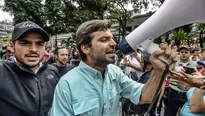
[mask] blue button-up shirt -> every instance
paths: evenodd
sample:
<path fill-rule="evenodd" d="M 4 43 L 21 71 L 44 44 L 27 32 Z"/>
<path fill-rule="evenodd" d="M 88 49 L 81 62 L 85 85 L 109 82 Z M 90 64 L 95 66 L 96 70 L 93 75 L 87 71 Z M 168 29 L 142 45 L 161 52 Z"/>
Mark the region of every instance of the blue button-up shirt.
<path fill-rule="evenodd" d="M 130 79 L 122 72 L 120 68 L 112 64 L 108 65 L 105 71 L 104 76 L 102 76 L 102 73 L 92 68 L 86 64 L 82 60 L 78 66 L 63 76 L 56 87 L 53 103 L 51 111 L 51 116 L 108 116 L 119 116 L 119 102 L 121 96 L 125 97 L 130 99 L 133 103 L 138 104 L 140 99 L 141 93 L 143 86 L 143 84 L 138 83 Z"/>

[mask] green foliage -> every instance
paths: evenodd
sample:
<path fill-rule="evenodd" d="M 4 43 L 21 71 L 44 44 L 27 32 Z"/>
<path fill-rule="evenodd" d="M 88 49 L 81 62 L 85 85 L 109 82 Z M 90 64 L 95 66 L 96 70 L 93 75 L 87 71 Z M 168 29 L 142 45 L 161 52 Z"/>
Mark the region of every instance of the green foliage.
<path fill-rule="evenodd" d="M 4 41 L 11 41 L 12 37 L 11 39 L 11 35 L 8 35 L 4 37 L 1 39 Z"/>
<path fill-rule="evenodd" d="M 4 11 L 8 12 L 14 16 L 14 23 L 18 23 L 22 21 L 29 20 L 33 21 L 37 23 L 41 26 L 44 26 L 44 22 L 42 22 L 43 19 L 45 15 L 45 12 L 43 12 L 43 5 L 41 4 L 42 0 L 25 0 L 27 1 L 23 0 L 4 0 L 5 4 L 3 8 Z"/>
<path fill-rule="evenodd" d="M 121 27 L 123 36 L 126 32 L 126 28 L 127 20 L 132 16 L 133 12 L 138 12 L 143 8 L 148 8 L 149 0 L 94 0 L 4 0 L 5 4 L 3 7 L 3 10 L 10 13 L 10 14 L 14 16 L 14 22 L 16 23 L 28 20 L 32 21 L 43 27 L 50 35 L 55 35 L 55 34 L 75 32 L 77 28 L 82 22 L 93 19 L 108 19 L 114 22 L 119 22 L 120 26 Z M 128 8 L 129 5 L 132 8 Z"/>
<path fill-rule="evenodd" d="M 6 35 L 8 36 L 5 36 L 0 39 L 1 41 L 0 42 L 2 46 L 8 46 L 9 41 L 11 41 L 12 37 L 11 39 L 11 35 Z"/>
<path fill-rule="evenodd" d="M 180 30 L 175 30 L 173 34 L 174 34 L 174 39 L 177 46 L 179 46 L 182 39 L 183 40 L 189 40 L 188 37 L 189 34 L 184 31 L 183 29 L 178 29 Z"/>
<path fill-rule="evenodd" d="M 134 13 L 138 12 L 143 8 L 148 8 L 148 2 L 149 4 L 148 0 L 136 0 L 138 1 L 134 0 L 108 0 L 109 2 L 109 4 L 106 14 L 105 14 L 107 19 L 111 20 L 111 21 L 119 23 L 120 29 L 121 32 L 120 32 L 122 36 L 125 36 L 126 34 L 126 26 L 127 22 L 131 17 L 133 14 Z"/>
<path fill-rule="evenodd" d="M 165 0 L 150 0 L 150 2 L 153 6 L 158 7 L 159 7 L 163 4 Z"/>
<path fill-rule="evenodd" d="M 198 30 L 203 33 L 205 33 L 205 23 L 200 23 L 198 26 Z"/>

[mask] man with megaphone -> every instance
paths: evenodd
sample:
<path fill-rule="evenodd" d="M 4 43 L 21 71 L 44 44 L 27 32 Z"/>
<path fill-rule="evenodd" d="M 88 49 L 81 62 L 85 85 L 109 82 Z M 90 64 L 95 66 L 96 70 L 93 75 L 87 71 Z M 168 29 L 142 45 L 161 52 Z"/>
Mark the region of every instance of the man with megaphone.
<path fill-rule="evenodd" d="M 120 107 L 120 98 L 121 96 L 125 98 L 130 99 L 133 103 L 138 104 L 150 103 L 155 95 L 155 93 L 157 90 L 161 79 L 164 75 L 163 71 L 167 71 L 167 64 L 160 60 L 158 56 L 164 56 L 165 59 L 169 59 L 174 64 L 179 58 L 176 51 L 168 47 L 163 50 L 156 51 L 150 56 L 150 60 L 153 66 L 153 70 L 149 79 L 146 84 L 141 84 L 134 81 L 124 74 L 120 68 L 113 64 L 115 61 L 115 50 L 116 44 L 114 40 L 110 29 L 111 25 L 108 21 L 102 20 L 92 20 L 84 23 L 80 25 L 76 33 L 76 39 L 77 47 L 81 56 L 81 61 L 79 65 L 75 68 L 63 76 L 56 87 L 53 103 L 51 111 L 51 116 L 118 116 Z"/>

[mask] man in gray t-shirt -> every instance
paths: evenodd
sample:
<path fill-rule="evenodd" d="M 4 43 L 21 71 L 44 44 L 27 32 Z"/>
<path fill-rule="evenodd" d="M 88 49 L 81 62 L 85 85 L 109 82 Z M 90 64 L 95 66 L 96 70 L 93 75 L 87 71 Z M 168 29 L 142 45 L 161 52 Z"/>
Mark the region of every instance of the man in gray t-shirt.
<path fill-rule="evenodd" d="M 177 83 L 177 80 L 171 79 L 170 84 L 170 89 L 168 97 L 168 102 L 167 107 L 165 112 L 166 116 L 176 116 L 176 114 L 179 108 L 181 108 L 187 100 L 186 96 L 186 92 L 188 89 L 187 87 L 181 84 Z M 184 66 L 192 68 L 196 68 L 198 66 L 197 62 L 189 60 L 191 55 L 190 50 L 188 46 L 181 46 L 179 50 L 180 59 L 175 65 L 174 70 L 178 72 L 178 71 L 182 71 L 181 70 Z"/>

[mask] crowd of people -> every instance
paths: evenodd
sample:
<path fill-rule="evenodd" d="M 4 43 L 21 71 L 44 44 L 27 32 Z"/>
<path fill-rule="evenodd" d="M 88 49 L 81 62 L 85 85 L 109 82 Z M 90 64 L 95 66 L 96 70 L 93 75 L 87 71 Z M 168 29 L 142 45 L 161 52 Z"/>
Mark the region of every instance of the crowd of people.
<path fill-rule="evenodd" d="M 173 39 L 170 43 L 163 40 L 160 45 L 161 50 L 155 52 L 151 54 L 139 50 L 129 55 L 122 55 L 122 58 L 118 58 L 115 51 L 117 45 L 110 30 L 111 26 L 111 22 L 104 20 L 91 20 L 83 23 L 79 26 L 76 35 L 76 44 L 73 44 L 67 48 L 63 46 L 46 47 L 45 43 L 50 40 L 46 31 L 36 24 L 30 21 L 19 23 L 15 25 L 12 35 L 12 39 L 6 51 L 3 55 L 9 56 L 0 61 L 0 69 L 1 73 L 0 80 L 0 116 L 118 116 L 120 111 L 120 103 L 122 103 L 122 111 L 123 115 L 137 114 L 147 110 L 154 97 L 162 77 L 166 71 L 169 71 L 163 84 L 155 106 L 151 110 L 150 115 L 160 115 L 162 105 L 165 109 L 164 116 L 175 116 L 178 110 L 182 116 L 192 116 L 205 115 L 204 91 L 201 88 L 205 86 L 203 82 L 205 71 L 203 62 L 205 59 L 205 50 L 200 48 L 194 38 L 193 43 L 189 46 L 183 42 L 179 47 L 175 45 Z M 167 64 L 159 59 L 159 56 L 163 56 L 170 61 L 169 70 L 167 70 Z M 136 105 L 137 109 L 133 109 L 129 106 Z M 195 70 L 191 72 L 185 72 L 189 69 Z M 137 112 L 132 110 L 143 109 Z"/>
<path fill-rule="evenodd" d="M 190 85 L 184 84 L 179 81 L 178 78 L 170 78 L 174 76 L 171 76 L 169 73 L 161 89 L 161 92 L 155 105 L 156 107 L 153 108 L 151 116 L 158 116 L 162 115 L 167 116 L 175 116 L 178 114 L 177 113 L 183 116 L 195 116 L 194 114 L 198 114 L 197 116 L 205 115 L 204 109 L 205 107 L 204 101 L 203 97 L 205 97 L 204 91 L 200 89 L 194 88 L 190 88 Z M 163 49 L 163 47 L 167 46 L 177 51 L 178 51 L 179 60 L 175 63 L 172 70 L 178 72 L 185 71 L 186 67 L 188 67 L 194 70 L 193 72 L 189 72 L 189 74 L 195 75 L 197 77 L 202 77 L 205 73 L 204 67 L 205 55 L 205 49 L 200 48 L 200 44 L 198 43 L 196 38 L 193 38 L 191 43 L 188 43 L 187 40 L 181 40 L 181 41 L 180 45 L 176 45 L 174 40 L 170 40 L 166 41 L 163 37 L 161 40 L 160 48 Z M 149 80 L 150 74 L 151 73 L 153 69 L 153 65 L 152 64 L 147 57 L 147 56 L 151 56 L 148 54 L 145 58 L 143 52 L 142 54 L 138 51 L 135 52 L 129 55 L 123 55 L 123 57 L 119 64 L 119 65 L 127 76 L 140 83 L 144 83 L 144 84 Z M 126 100 L 125 100 L 124 104 L 125 108 L 127 108 L 127 104 L 131 106 L 134 105 Z M 128 110 L 123 108 L 123 111 L 127 114 L 128 114 Z M 134 108 L 133 107 L 129 109 L 132 110 L 130 113 L 133 113 Z M 199 102 L 200 102 L 201 106 L 197 106 Z M 162 114 L 161 112 L 162 108 L 164 110 Z M 147 110 L 148 106 L 143 109 Z M 203 82 L 203 78 L 199 81 Z M 136 106 L 137 109 L 140 106 Z M 139 111 L 138 112 L 140 115 Z"/>

